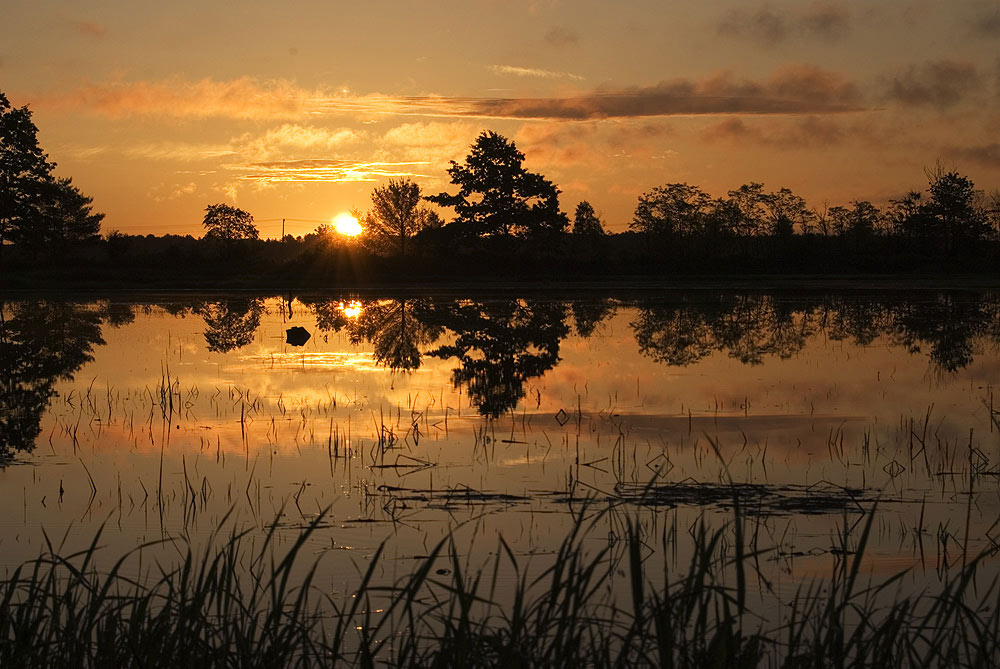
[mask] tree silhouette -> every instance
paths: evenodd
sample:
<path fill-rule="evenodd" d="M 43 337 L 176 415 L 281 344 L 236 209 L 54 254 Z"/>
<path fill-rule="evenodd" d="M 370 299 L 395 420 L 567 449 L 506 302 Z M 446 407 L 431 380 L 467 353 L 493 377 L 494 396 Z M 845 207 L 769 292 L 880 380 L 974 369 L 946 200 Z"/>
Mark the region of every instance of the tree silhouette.
<path fill-rule="evenodd" d="M 253 216 L 244 210 L 221 203 L 207 206 L 203 224 L 206 229 L 205 238 L 232 241 L 246 239 L 259 239 L 258 229 L 253 224 Z"/>
<path fill-rule="evenodd" d="M 74 373 L 93 358 L 93 346 L 105 344 L 100 329 L 101 313 L 81 306 L 64 302 L 30 301 L 5 305 L 0 302 L 0 458 L 8 458 L 17 450 L 32 450 L 40 429 L 41 418 L 55 392 L 54 385 L 56 381 L 70 379 Z"/>
<path fill-rule="evenodd" d="M 763 202 L 768 211 L 768 217 L 770 224 L 769 234 L 779 237 L 786 237 L 792 235 L 797 227 L 801 232 L 807 232 L 814 218 L 813 212 L 808 208 L 804 199 L 787 188 L 782 188 L 763 197 Z"/>
<path fill-rule="evenodd" d="M 260 317 L 264 310 L 263 303 L 260 299 L 212 302 L 201 305 L 197 310 L 206 323 L 206 330 L 204 334 L 209 351 L 225 353 L 247 345 L 253 341 L 255 333 L 260 324 Z"/>
<path fill-rule="evenodd" d="M 489 237 L 529 236 L 540 232 L 564 230 L 569 222 L 559 208 L 558 189 L 542 176 L 525 170 L 522 165 L 524 156 L 511 141 L 493 131 L 484 131 L 477 139 L 463 165 L 452 161 L 448 170 L 452 183 L 460 187 L 456 195 L 444 193 L 425 198 L 439 205 L 454 208 L 457 215 L 456 221 L 470 236 Z"/>
<path fill-rule="evenodd" d="M 4 241 L 12 240 L 33 216 L 36 203 L 40 201 L 41 191 L 50 178 L 54 164 L 49 163 L 37 140 L 37 128 L 31 120 L 31 114 L 27 107 L 13 108 L 4 94 L 0 91 L 0 250 Z"/>
<path fill-rule="evenodd" d="M 432 210 L 421 206 L 420 187 L 410 179 L 390 179 L 387 185 L 374 188 L 371 196 L 373 207 L 363 218 L 366 233 L 374 242 L 377 248 L 388 249 L 401 256 L 406 256 L 407 243 L 413 235 L 435 220 L 436 216 Z"/>
<path fill-rule="evenodd" d="M 946 239 L 950 250 L 956 242 L 976 241 L 986 236 L 987 226 L 975 204 L 976 193 L 974 184 L 971 180 L 952 171 L 937 176 L 929 185 L 930 198 L 926 205 L 928 214 L 934 218 L 942 236 Z"/>
<path fill-rule="evenodd" d="M 36 249 L 43 247 L 58 249 L 68 243 L 84 241 L 98 238 L 104 214 L 92 212 L 92 198 L 85 196 L 74 186 L 69 178 L 48 179 L 40 184 L 39 199 L 32 216 L 24 221 L 13 237 L 15 241 Z"/>
<path fill-rule="evenodd" d="M 48 161 L 37 140 L 37 128 L 31 120 L 31 114 L 27 107 L 14 108 L 0 92 L 0 250 L 6 240 L 38 248 L 44 245 L 50 247 L 92 238 L 98 235 L 103 214 L 92 213 L 91 207 L 92 199 L 83 195 L 67 178 L 55 178 L 52 174 L 55 164 Z"/>
<path fill-rule="evenodd" d="M 751 182 L 727 193 L 729 199 L 728 201 L 738 214 L 732 217 L 734 224 L 733 230 L 737 235 L 744 236 L 762 235 L 768 233 L 767 214 L 767 196 L 763 191 L 763 184 L 756 182 Z"/>
<path fill-rule="evenodd" d="M 572 232 L 577 235 L 604 235 L 605 231 L 601 222 L 592 205 L 587 201 L 581 201 L 577 206 L 575 211 Z"/>
<path fill-rule="evenodd" d="M 664 237 L 681 236 L 692 236 L 701 234 L 705 227 L 707 217 L 711 209 L 711 197 L 698 187 L 684 183 L 673 183 L 658 187 L 647 193 L 640 195 L 633 219 L 629 225 L 630 229 L 647 234 Z"/>

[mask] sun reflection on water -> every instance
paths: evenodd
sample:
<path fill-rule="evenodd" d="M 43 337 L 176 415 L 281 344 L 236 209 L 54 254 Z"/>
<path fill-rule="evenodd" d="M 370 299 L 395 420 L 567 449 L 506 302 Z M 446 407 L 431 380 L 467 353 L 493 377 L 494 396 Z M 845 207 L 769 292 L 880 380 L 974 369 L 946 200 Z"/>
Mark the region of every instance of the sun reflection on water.
<path fill-rule="evenodd" d="M 358 318 L 362 312 L 362 306 L 361 302 L 357 300 L 354 300 L 346 304 L 342 302 L 340 304 L 341 311 L 349 318 Z"/>

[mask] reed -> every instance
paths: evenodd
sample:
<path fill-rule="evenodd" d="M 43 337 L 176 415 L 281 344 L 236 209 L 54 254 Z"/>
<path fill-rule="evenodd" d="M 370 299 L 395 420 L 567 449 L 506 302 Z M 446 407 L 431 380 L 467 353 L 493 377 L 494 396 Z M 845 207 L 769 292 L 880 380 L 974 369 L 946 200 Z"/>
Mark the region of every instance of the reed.
<path fill-rule="evenodd" d="M 339 599 L 322 590 L 314 581 L 323 556 L 315 557 L 310 543 L 326 524 L 322 512 L 290 537 L 277 521 L 264 530 L 218 530 L 204 550 L 175 539 L 178 561 L 172 567 L 146 566 L 140 577 L 127 575 L 150 544 L 122 556 L 107 569 L 99 570 L 100 531 L 85 550 L 60 556 L 61 546 L 49 542 L 45 554 L 0 579 L 0 666 L 39 667 L 225 666 L 230 667 L 332 666 L 471 667 L 904 667 L 991 667 L 1000 664 L 1000 595 L 996 583 L 977 583 L 982 561 L 973 559 L 933 590 L 903 596 L 898 588 L 904 573 L 869 583 L 861 575 L 875 510 L 856 531 L 845 522 L 830 575 L 803 587 L 772 616 L 754 610 L 748 584 L 763 553 L 747 535 L 737 501 L 733 519 L 714 530 L 702 521 L 686 535 L 667 525 L 658 534 L 634 518 L 626 518 L 618 542 L 595 541 L 600 513 L 582 510 L 556 553 L 541 566 L 522 557 L 501 537 L 489 563 L 475 569 L 460 558 L 455 536 L 438 543 L 410 574 L 394 583 L 379 584 L 384 551 L 380 548 L 357 579 L 357 590 Z M 673 573 L 664 557 L 673 541 L 692 542 L 690 563 Z"/>

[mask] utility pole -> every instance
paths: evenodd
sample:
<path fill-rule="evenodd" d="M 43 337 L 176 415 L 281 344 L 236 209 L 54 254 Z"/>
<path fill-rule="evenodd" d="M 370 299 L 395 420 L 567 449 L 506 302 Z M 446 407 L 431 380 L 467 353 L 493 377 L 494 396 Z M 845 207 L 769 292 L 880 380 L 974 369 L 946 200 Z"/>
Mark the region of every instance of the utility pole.
<path fill-rule="evenodd" d="M 282 222 L 282 226 L 281 241 L 285 240 L 284 239 L 285 233 L 285 220 L 283 217 Z"/>

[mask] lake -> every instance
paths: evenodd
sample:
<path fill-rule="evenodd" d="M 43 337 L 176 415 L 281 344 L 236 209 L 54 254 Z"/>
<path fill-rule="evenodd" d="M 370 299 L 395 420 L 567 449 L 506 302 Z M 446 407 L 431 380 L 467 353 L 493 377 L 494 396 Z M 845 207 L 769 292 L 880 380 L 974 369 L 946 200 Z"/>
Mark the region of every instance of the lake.
<path fill-rule="evenodd" d="M 760 553 L 754 588 L 761 600 L 781 601 L 857 545 L 857 529 L 875 513 L 863 567 L 874 578 L 908 569 L 905 587 L 920 588 L 940 580 L 972 557 L 995 550 L 1000 534 L 1000 400 L 993 397 L 1000 374 L 1000 295 L 986 291 L 729 291 L 707 290 L 645 290 L 623 295 L 478 294 L 366 295 L 155 294 L 71 301 L 49 295 L 8 298 L 0 308 L 0 442 L 7 457 L 0 473 L 0 566 L 7 571 L 52 546 L 66 552 L 86 548 L 100 529 L 101 554 L 107 561 L 152 541 L 127 568 L 136 574 L 177 557 L 177 541 L 202 546 L 216 533 L 243 527 L 260 538 L 270 529 L 288 539 L 325 512 L 307 547 L 320 561 L 317 583 L 333 596 L 348 597 L 379 546 L 385 546 L 375 577 L 387 582 L 406 574 L 448 536 L 452 554 L 474 570 L 497 558 L 500 537 L 525 564 L 544 566 L 577 520 L 590 523 L 588 542 L 614 550 L 633 519 L 650 539 L 647 554 L 675 566 L 690 560 L 690 536 L 699 523 L 720 527 L 739 514 Z"/>

